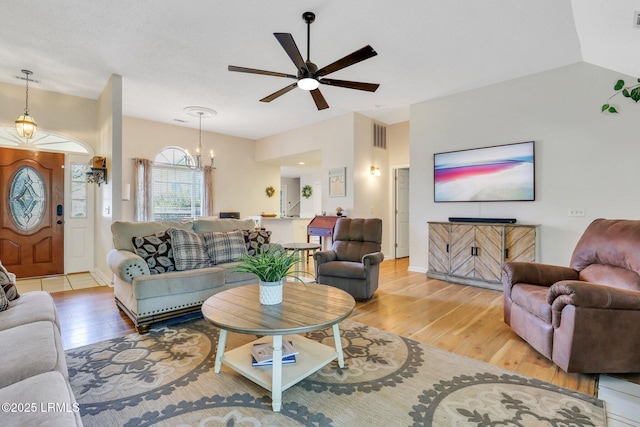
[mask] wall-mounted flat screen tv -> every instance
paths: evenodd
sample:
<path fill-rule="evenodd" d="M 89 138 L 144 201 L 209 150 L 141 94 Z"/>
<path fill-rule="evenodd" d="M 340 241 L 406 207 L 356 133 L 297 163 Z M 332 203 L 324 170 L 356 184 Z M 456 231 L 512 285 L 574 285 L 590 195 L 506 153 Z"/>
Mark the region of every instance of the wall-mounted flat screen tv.
<path fill-rule="evenodd" d="M 474 202 L 497 201 L 535 201 L 535 164 L 534 141 L 518 143 L 434 154 L 434 202 Z"/>

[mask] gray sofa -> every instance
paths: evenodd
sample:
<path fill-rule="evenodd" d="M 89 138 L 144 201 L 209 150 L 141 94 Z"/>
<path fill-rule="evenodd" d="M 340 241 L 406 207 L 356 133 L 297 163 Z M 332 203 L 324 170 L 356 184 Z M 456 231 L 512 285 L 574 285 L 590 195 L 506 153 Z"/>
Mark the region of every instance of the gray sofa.
<path fill-rule="evenodd" d="M 3 350 L 0 355 L 0 401 L 3 405 L 0 421 L 3 426 L 82 426 L 77 404 L 69 383 L 67 367 L 61 339 L 59 320 L 53 300 L 47 292 L 35 291 L 23 294 L 9 303 L 9 308 L 0 312 L 0 345 Z"/>
<path fill-rule="evenodd" d="M 197 233 L 216 232 L 228 232 L 236 230 L 254 230 L 255 224 L 253 220 L 222 219 L 198 219 L 193 221 L 169 222 L 114 222 L 111 227 L 113 238 L 113 249 L 108 253 L 107 262 L 114 276 L 114 292 L 116 302 L 120 309 L 130 317 L 140 333 L 146 333 L 152 323 L 191 313 L 199 312 L 204 301 L 215 293 L 237 286 L 257 281 L 255 276 L 251 274 L 233 272 L 236 262 L 228 262 L 209 267 L 178 271 L 170 271 L 159 274 L 151 274 L 148 263 L 140 256 L 135 253 L 132 238 L 160 233 L 171 228 Z"/>

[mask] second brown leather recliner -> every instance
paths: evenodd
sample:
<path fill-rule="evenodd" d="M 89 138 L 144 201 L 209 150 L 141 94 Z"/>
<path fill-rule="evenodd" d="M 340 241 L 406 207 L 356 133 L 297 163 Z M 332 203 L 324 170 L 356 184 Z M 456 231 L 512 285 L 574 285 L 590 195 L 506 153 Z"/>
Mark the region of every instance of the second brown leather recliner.
<path fill-rule="evenodd" d="M 577 244 L 568 267 L 531 263 L 508 262 L 503 265 L 504 305 L 504 320 L 515 332 L 544 356 L 550 359 L 566 372 L 595 373 L 611 373 L 640 372 L 640 221 L 597 219 L 590 224 Z"/>

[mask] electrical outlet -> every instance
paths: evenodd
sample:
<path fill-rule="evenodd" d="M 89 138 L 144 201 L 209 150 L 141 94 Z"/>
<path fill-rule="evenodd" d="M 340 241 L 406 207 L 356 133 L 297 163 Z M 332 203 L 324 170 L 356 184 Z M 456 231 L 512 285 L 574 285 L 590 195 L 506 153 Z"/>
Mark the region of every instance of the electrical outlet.
<path fill-rule="evenodd" d="M 585 208 L 569 208 L 568 216 L 571 217 L 585 217 Z"/>

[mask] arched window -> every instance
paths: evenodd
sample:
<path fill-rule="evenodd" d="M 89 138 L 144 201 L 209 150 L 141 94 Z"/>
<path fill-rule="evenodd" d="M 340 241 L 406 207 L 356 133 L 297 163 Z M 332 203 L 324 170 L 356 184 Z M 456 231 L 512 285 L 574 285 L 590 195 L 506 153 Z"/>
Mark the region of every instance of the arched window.
<path fill-rule="evenodd" d="M 153 203 L 153 219 L 157 221 L 180 220 L 187 218 L 197 218 L 202 216 L 203 184 L 203 170 L 188 167 L 189 164 L 194 165 L 193 160 L 185 150 L 179 147 L 168 147 L 161 150 L 155 158 L 153 169 L 153 191 L 152 195 Z"/>

